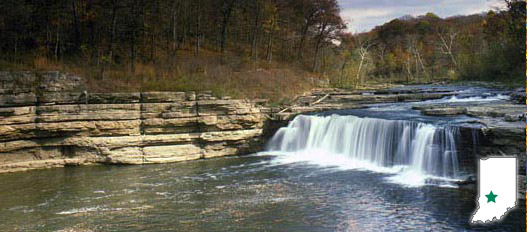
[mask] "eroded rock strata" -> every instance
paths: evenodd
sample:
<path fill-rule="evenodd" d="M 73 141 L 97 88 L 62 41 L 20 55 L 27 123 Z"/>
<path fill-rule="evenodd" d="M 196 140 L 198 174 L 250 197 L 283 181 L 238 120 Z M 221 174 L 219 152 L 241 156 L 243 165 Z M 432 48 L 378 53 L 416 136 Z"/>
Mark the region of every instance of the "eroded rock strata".
<path fill-rule="evenodd" d="M 38 73 L 26 72 L 0 72 L 0 172 L 12 172 L 40 168 L 97 163 L 132 164 L 163 163 L 248 153 L 260 148 L 259 142 L 264 122 L 264 118 L 254 101 L 243 100 L 216 99 L 208 92 L 197 93 L 191 92 L 100 93 L 89 93 L 85 91 L 81 78 L 56 72 L 42 72 Z"/>
<path fill-rule="evenodd" d="M 294 104 L 287 108 L 265 107 L 261 106 L 262 101 L 234 100 L 229 98 L 217 99 L 208 92 L 91 93 L 86 91 L 82 78 L 57 72 L 0 72 L 0 173 L 20 171 L 33 169 L 98 163 L 115 164 L 135 164 L 164 163 L 249 153 L 263 150 L 264 141 L 273 135 L 278 128 L 284 126 L 298 114 L 330 110 L 365 108 L 366 104 L 417 101 L 443 98 L 457 93 L 433 88 L 419 90 L 383 90 L 349 91 L 325 89 L 313 91 L 297 98 Z M 525 192 L 525 121 L 525 105 L 519 104 L 524 98 L 515 90 L 511 103 L 504 104 L 460 105 L 423 105 L 413 108 L 427 115 L 445 116 L 463 114 L 476 117 L 481 129 L 461 128 L 461 163 L 466 166 L 475 166 L 474 162 L 481 158 L 500 155 L 516 155 L 519 159 L 519 172 L 520 192 Z"/>

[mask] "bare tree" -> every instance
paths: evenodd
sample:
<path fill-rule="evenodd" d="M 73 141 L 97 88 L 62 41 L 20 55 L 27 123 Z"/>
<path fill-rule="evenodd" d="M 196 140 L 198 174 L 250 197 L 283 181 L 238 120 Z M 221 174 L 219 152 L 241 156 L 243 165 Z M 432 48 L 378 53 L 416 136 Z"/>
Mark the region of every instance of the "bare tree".
<path fill-rule="evenodd" d="M 221 11 L 223 17 L 222 20 L 221 33 L 220 54 L 220 63 L 223 63 L 227 39 L 227 32 L 228 26 L 236 0 L 225 0 Z"/>
<path fill-rule="evenodd" d="M 410 79 L 414 79 L 413 78 L 411 70 L 411 56 L 409 55 L 404 63 L 407 73 L 407 76 L 406 81 L 408 85 Z"/>
<path fill-rule="evenodd" d="M 199 55 L 199 51 L 201 44 L 200 38 L 201 32 L 201 21 L 202 15 L 201 10 L 201 0 L 197 0 L 197 9 L 196 28 L 196 35 L 195 54 L 198 55 Z"/>
<path fill-rule="evenodd" d="M 448 55 L 450 58 L 456 70 L 458 69 L 458 65 L 454 55 L 453 49 L 455 40 L 458 33 L 458 32 L 451 30 L 447 31 L 449 32 L 442 34 L 444 33 L 438 32 L 438 36 L 440 39 L 440 48 L 442 53 Z"/>
<path fill-rule="evenodd" d="M 422 60 L 421 55 L 419 48 L 419 40 L 416 35 L 410 35 L 408 38 L 407 45 L 407 49 L 409 53 L 413 56 L 415 63 L 415 77 L 418 82 L 419 80 L 419 73 L 421 69 L 426 76 L 427 72 L 424 64 Z M 408 66 L 408 70 L 412 70 Z"/>
<path fill-rule="evenodd" d="M 361 78 L 361 73 L 362 69 L 365 64 L 367 57 L 368 56 L 370 47 L 375 43 L 371 40 L 367 40 L 363 41 L 357 36 L 358 53 L 359 55 L 360 60 L 359 65 L 356 76 L 355 85 L 355 89 L 357 89 L 359 84 L 364 82 L 363 78 Z"/>
<path fill-rule="evenodd" d="M 253 60 L 254 69 L 256 69 L 256 63 L 258 56 L 258 49 L 257 45 L 260 21 L 261 21 L 260 16 L 261 18 L 261 5 L 259 0 L 255 0 L 254 2 L 254 6 L 253 10 L 254 10 L 255 17 L 252 29 L 252 35 L 250 48 L 251 56 L 252 62 Z"/>
<path fill-rule="evenodd" d="M 268 18 L 269 19 L 265 20 L 264 27 L 265 28 L 267 33 L 268 33 L 268 39 L 266 49 L 266 59 L 268 63 L 272 63 L 272 56 L 273 42 L 274 34 L 279 28 L 277 22 L 278 13 L 278 9 L 276 5 L 272 5 L 272 6 L 268 8 L 268 12 L 265 12 L 268 14 Z"/>
<path fill-rule="evenodd" d="M 377 56 L 381 61 L 382 62 L 384 63 L 386 55 L 386 49 L 387 49 L 385 44 L 384 43 L 380 43 L 375 46 L 377 51 Z"/>
<path fill-rule="evenodd" d="M 108 48 L 109 52 L 109 62 L 113 63 L 114 55 L 114 47 L 116 31 L 117 16 L 118 10 L 118 2 L 115 0 L 113 0 L 112 3 L 112 10 L 110 36 Z"/>

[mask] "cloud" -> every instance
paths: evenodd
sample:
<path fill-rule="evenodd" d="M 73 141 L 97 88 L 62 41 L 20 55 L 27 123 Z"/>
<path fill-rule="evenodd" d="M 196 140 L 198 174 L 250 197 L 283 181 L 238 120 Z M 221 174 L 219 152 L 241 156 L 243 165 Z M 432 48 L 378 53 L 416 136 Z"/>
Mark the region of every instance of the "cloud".
<path fill-rule="evenodd" d="M 416 16 L 425 14 L 428 12 L 432 12 L 442 17 L 448 17 L 458 15 L 466 15 L 479 13 L 497 8 L 503 8 L 503 1 L 499 0 L 400 0 L 396 1 L 392 0 L 339 0 L 341 5 L 341 15 L 347 23 L 349 32 L 361 32 L 370 30 L 376 26 L 381 25 L 393 19 L 406 15 Z"/>
<path fill-rule="evenodd" d="M 391 9 L 374 9 L 354 8 L 349 9 L 345 9 L 341 12 L 341 16 L 348 26 L 348 30 L 353 31 L 359 31 L 366 30 L 370 29 L 371 25 L 383 20 L 389 16 L 394 14 Z"/>

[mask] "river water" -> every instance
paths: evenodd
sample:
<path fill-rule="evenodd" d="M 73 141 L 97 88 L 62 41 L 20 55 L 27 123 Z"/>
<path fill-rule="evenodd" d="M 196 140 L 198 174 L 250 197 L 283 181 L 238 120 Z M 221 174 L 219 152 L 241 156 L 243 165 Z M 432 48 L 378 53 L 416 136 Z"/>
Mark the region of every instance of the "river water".
<path fill-rule="evenodd" d="M 519 208 L 511 212 L 499 226 L 472 226 L 467 222 L 475 208 L 475 193 L 467 190 L 429 185 L 416 188 L 389 182 L 390 174 L 359 170 L 347 170 L 302 163 L 283 163 L 276 156 L 261 155 L 223 158 L 162 165 L 126 166 L 95 166 L 62 168 L 0 175 L 0 231 L 52 231 L 64 229 L 77 229 L 73 231 L 305 231 L 525 231 L 525 201 L 519 202 Z"/>
<path fill-rule="evenodd" d="M 525 231 L 525 201 L 518 201 L 518 205 L 500 224 L 470 225 L 469 220 L 476 207 L 474 191 L 456 187 L 451 182 L 463 178 L 463 170 L 455 160 L 456 125 L 468 122 L 471 118 L 460 116 L 447 119 L 419 116 L 419 112 L 410 110 L 411 104 L 376 104 L 365 110 L 328 112 L 296 118 L 290 126 L 279 131 L 270 143 L 267 152 L 237 157 L 230 157 L 170 164 L 134 166 L 98 166 L 70 167 L 0 175 L 0 231 Z M 470 91 L 461 88 L 459 96 L 434 101 L 438 103 L 450 102 L 501 101 L 506 99 L 497 93 L 490 96 L 473 96 Z"/>

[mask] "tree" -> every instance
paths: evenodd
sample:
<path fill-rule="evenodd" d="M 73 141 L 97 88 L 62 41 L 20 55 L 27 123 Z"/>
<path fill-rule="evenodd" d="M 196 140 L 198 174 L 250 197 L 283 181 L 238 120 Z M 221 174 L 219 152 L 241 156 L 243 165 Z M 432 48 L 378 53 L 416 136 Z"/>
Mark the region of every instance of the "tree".
<path fill-rule="evenodd" d="M 360 83 L 364 83 L 364 79 L 361 76 L 362 67 L 364 66 L 366 59 L 369 53 L 370 46 L 371 47 L 374 43 L 373 41 L 368 39 L 364 41 L 362 41 L 359 37 L 357 42 L 358 46 L 358 52 L 360 59 L 359 65 L 357 71 L 356 79 L 355 84 L 355 89 L 357 89 L 359 84 Z"/>
<path fill-rule="evenodd" d="M 235 6 L 236 0 L 224 0 L 221 13 L 222 13 L 221 35 L 220 50 L 221 54 L 220 59 L 220 63 L 223 63 L 224 56 L 226 44 L 227 42 L 227 34 L 228 26 L 234 6 Z"/>
<path fill-rule="evenodd" d="M 457 61 L 456 61 L 454 53 L 454 44 L 456 37 L 459 33 L 457 32 L 452 29 L 449 29 L 445 32 L 438 31 L 438 37 L 440 38 L 440 42 L 439 47 L 442 53 L 449 56 L 450 59 L 456 70 L 458 69 Z"/>
<path fill-rule="evenodd" d="M 275 33 L 279 30 L 278 21 L 278 9 L 275 4 L 271 3 L 264 8 L 264 15 L 267 15 L 267 18 L 264 20 L 263 25 L 264 30 L 268 35 L 267 43 L 266 48 L 266 59 L 268 63 L 271 63 L 272 59 L 272 55 L 273 37 Z"/>
<path fill-rule="evenodd" d="M 343 22 L 339 15 L 340 10 L 338 6 L 338 2 L 335 0 L 325 0 L 320 2 L 320 7 L 323 9 L 321 15 L 319 16 L 318 29 L 318 33 L 315 45 L 315 49 L 312 69 L 313 73 L 317 71 L 317 67 L 318 57 L 320 49 L 324 42 L 328 42 L 330 43 L 334 40 L 338 39 L 340 35 L 338 32 L 342 31 L 345 27 Z"/>

